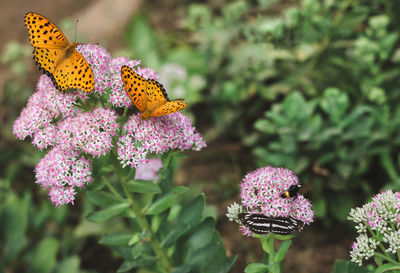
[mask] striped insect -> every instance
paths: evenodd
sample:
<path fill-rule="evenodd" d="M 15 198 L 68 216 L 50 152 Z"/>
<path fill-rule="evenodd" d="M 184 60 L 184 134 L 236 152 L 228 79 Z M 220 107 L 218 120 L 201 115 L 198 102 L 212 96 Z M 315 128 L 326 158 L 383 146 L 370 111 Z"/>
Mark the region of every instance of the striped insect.
<path fill-rule="evenodd" d="M 269 217 L 262 214 L 244 213 L 240 213 L 239 216 L 240 221 L 253 232 L 257 234 L 266 234 L 271 233 L 283 235 L 286 235 L 300 231 L 304 225 L 304 222 L 298 220 L 291 217 Z"/>
<path fill-rule="evenodd" d="M 293 198 L 293 200 L 296 200 L 298 195 L 299 190 L 299 186 L 297 185 L 291 185 L 288 189 L 280 194 L 281 198 Z"/>

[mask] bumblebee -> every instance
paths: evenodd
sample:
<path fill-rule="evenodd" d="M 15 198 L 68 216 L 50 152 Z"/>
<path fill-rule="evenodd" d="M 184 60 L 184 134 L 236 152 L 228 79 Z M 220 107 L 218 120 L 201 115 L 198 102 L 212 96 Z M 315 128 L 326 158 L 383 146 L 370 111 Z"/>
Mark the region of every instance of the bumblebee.
<path fill-rule="evenodd" d="M 282 192 L 280 196 L 282 197 L 280 198 L 294 198 L 294 200 L 297 198 L 299 190 L 299 186 L 297 185 L 291 185 L 286 191 Z"/>

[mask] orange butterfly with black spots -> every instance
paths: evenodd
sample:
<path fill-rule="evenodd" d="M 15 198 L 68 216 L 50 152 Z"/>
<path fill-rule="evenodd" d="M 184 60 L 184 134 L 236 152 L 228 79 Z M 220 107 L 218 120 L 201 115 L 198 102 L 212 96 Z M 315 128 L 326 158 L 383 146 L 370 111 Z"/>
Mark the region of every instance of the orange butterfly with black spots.
<path fill-rule="evenodd" d="M 149 79 L 147 80 L 133 71 L 129 66 L 122 66 L 121 71 L 121 76 L 126 90 L 133 103 L 142 114 L 139 118 L 144 119 L 148 119 L 151 117 L 157 117 L 173 113 L 183 109 L 188 105 L 181 99 L 169 100 L 166 92 L 163 86 L 155 80 Z"/>
<path fill-rule="evenodd" d="M 50 77 L 57 89 L 64 91 L 69 88 L 80 89 L 86 92 L 92 91 L 95 83 L 94 81 L 93 72 L 85 58 L 75 49 L 77 45 L 77 42 L 70 43 L 60 29 L 48 19 L 43 16 L 33 12 L 28 12 L 25 16 L 24 21 L 29 33 L 30 41 L 34 48 L 33 55 L 36 63 L 42 71 Z"/>

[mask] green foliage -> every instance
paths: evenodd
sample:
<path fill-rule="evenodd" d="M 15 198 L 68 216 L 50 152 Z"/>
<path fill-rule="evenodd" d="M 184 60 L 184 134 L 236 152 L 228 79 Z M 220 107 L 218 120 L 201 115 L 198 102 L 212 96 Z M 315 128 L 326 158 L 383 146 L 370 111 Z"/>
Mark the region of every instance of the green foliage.
<path fill-rule="evenodd" d="M 210 111 L 201 111 L 214 120 L 219 133 L 237 137 L 252 150 L 258 166 L 273 165 L 293 169 L 300 177 L 304 184 L 311 183 L 313 204 L 318 216 L 329 222 L 333 219 L 344 221 L 349 210 L 358 199 L 370 197 L 373 188 L 386 187 L 400 189 L 399 174 L 400 170 L 396 151 L 399 147 L 399 81 L 400 77 L 399 56 L 400 21 L 396 15 L 400 10 L 397 1 L 353 1 L 349 0 L 329 1 L 303 0 L 298 5 L 293 3 L 281 5 L 283 1 L 257 1 L 251 5 L 244 1 L 237 0 L 211 9 L 205 4 L 192 4 L 188 11 L 187 26 L 196 32 L 199 53 L 207 60 L 208 68 L 206 74 L 208 85 L 203 94 Z M 247 126 L 254 123 L 254 127 Z"/>
<path fill-rule="evenodd" d="M 374 270 L 372 266 L 360 266 L 356 264 L 349 261 L 340 260 L 336 260 L 334 266 L 332 273 L 367 273 L 378 272 Z"/>
<path fill-rule="evenodd" d="M 117 272 L 126 272 L 135 268 L 144 268 L 152 272 L 228 272 L 236 260 L 236 256 L 228 260 L 221 238 L 215 228 L 215 220 L 204 216 L 205 208 L 205 198 L 203 194 L 195 194 L 185 187 L 181 186 L 173 187 L 173 179 L 175 155 L 180 156 L 178 152 L 170 152 L 162 157 L 163 168 L 160 172 L 160 178 L 156 181 L 133 180 L 128 178 L 134 173 L 128 168 L 122 168 L 118 163 L 104 168 L 110 171 L 103 174 L 107 187 L 87 192 L 89 201 L 102 209 L 91 211 L 86 218 L 92 222 L 114 221 L 116 216 L 126 218 L 131 225 L 125 228 L 123 232 L 107 234 L 100 239 L 100 243 L 109 246 L 124 259 Z M 113 158 L 109 158 L 110 162 L 114 162 Z"/>

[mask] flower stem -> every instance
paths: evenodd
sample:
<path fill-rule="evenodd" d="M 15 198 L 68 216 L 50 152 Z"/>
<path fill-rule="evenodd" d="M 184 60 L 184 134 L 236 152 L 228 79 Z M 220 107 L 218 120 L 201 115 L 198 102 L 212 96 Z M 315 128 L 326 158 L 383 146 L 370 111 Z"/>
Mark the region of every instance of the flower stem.
<path fill-rule="evenodd" d="M 129 201 L 132 210 L 142 230 L 147 232 L 147 233 L 151 234 L 150 239 L 150 243 L 155 253 L 158 258 L 159 263 L 161 266 L 160 270 L 164 273 L 170 272 L 172 267 L 171 262 L 169 258 L 162 248 L 160 243 L 151 231 L 150 226 L 140 206 L 136 201 L 129 189 L 127 184 L 129 179 L 134 178 L 127 176 L 123 175 L 119 167 L 113 164 L 113 168 L 118 176 L 120 182 L 122 186 L 124 192 Z M 134 171 L 131 170 L 128 174 L 134 176 Z"/>
<path fill-rule="evenodd" d="M 121 178 L 121 183 L 124 191 L 131 205 L 131 207 L 142 230 L 149 232 L 151 232 L 149 224 L 147 221 L 146 217 L 142 213 L 142 211 L 130 192 L 127 186 L 127 181 L 125 178 Z M 168 256 L 167 255 L 163 250 L 163 249 L 158 241 L 155 236 L 151 236 L 150 241 L 154 251 L 159 259 L 159 261 L 163 268 L 165 272 L 170 272 L 171 268 L 172 268 L 171 263 Z"/>
<path fill-rule="evenodd" d="M 123 198 L 118 192 L 112 185 L 108 179 L 106 177 L 102 176 L 102 180 L 104 181 L 111 192 L 116 196 L 121 199 L 123 199 Z"/>
<path fill-rule="evenodd" d="M 281 269 L 280 264 L 275 261 L 275 255 L 274 242 L 274 238 L 272 234 L 269 234 L 269 235 L 259 238 L 261 242 L 262 246 L 263 249 L 266 254 L 266 256 L 264 259 L 264 263 L 268 265 L 269 267 L 269 271 L 273 273 L 281 273 Z"/>

